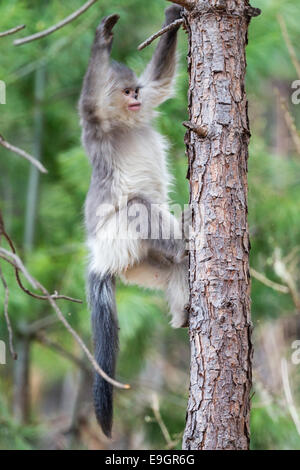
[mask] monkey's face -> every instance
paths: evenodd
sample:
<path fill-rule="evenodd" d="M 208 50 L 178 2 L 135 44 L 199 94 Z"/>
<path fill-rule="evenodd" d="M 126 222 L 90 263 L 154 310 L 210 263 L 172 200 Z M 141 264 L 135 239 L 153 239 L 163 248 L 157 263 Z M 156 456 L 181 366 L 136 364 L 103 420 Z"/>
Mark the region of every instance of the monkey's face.
<path fill-rule="evenodd" d="M 136 112 L 140 111 L 141 103 L 139 99 L 139 87 L 134 87 L 136 88 L 128 88 L 122 89 L 122 93 L 124 102 L 124 107 L 130 112 Z"/>

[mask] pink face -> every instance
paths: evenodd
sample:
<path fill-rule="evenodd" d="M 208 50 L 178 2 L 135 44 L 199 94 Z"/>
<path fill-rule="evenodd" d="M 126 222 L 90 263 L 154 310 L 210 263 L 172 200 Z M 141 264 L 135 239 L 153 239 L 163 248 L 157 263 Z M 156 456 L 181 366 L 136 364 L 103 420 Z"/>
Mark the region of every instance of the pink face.
<path fill-rule="evenodd" d="M 139 92 L 139 88 L 131 89 L 133 88 L 127 88 L 123 90 L 123 92 L 128 110 L 133 111 L 139 111 L 140 107 L 141 107 L 141 103 L 138 99 Z"/>

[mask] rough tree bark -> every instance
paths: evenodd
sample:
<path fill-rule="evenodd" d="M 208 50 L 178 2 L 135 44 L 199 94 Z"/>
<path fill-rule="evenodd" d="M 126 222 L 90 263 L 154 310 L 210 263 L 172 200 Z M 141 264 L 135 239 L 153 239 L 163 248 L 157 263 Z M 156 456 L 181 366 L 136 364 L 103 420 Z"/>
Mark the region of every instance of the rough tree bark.
<path fill-rule="evenodd" d="M 193 221 L 192 248 L 190 254 L 190 276 L 191 302 L 189 331 L 191 346 L 191 368 L 190 391 L 183 448 L 192 450 L 211 449 L 249 449 L 249 422 L 252 350 L 251 337 L 249 257 L 249 239 L 247 219 L 247 173 L 248 143 L 250 135 L 244 82 L 246 65 L 245 54 L 248 27 L 251 16 L 257 16 L 261 11 L 251 8 L 247 0 L 179 0 L 174 2 L 183 5 L 189 39 L 188 65 L 190 78 L 189 95 L 189 122 L 184 123 L 188 129 L 186 137 L 187 153 L 189 161 L 190 200 L 193 210 Z"/>

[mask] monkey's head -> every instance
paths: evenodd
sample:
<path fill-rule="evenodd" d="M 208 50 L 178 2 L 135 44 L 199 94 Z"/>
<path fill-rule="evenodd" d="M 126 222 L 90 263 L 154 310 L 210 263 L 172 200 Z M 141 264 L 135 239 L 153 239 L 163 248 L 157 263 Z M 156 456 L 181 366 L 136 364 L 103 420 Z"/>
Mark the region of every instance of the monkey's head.
<path fill-rule="evenodd" d="M 115 111 L 117 120 L 122 121 L 130 125 L 130 123 L 139 119 L 139 115 L 142 107 L 142 103 L 140 95 L 140 85 L 137 77 L 133 71 L 124 65 L 113 61 L 111 65 L 112 79 L 112 83 L 110 95 L 111 97 L 111 104 Z"/>

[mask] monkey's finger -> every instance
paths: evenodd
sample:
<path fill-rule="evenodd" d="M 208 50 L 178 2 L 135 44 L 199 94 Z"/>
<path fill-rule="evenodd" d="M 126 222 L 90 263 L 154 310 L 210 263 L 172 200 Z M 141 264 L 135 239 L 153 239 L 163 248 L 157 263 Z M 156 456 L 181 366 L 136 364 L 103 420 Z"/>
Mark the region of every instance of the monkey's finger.
<path fill-rule="evenodd" d="M 110 32 L 115 25 L 118 21 L 120 17 L 120 15 L 118 14 L 114 14 L 109 16 L 108 16 L 106 21 L 105 24 L 105 29 Z"/>

